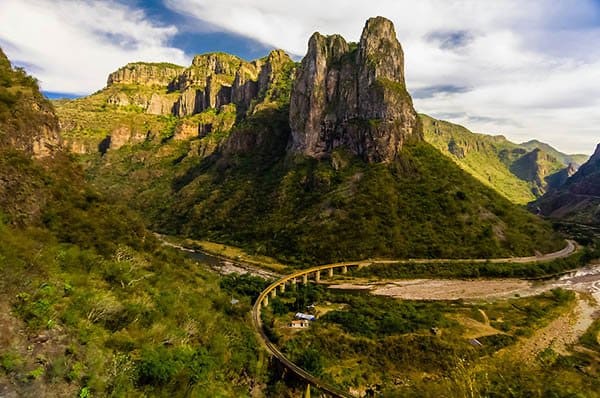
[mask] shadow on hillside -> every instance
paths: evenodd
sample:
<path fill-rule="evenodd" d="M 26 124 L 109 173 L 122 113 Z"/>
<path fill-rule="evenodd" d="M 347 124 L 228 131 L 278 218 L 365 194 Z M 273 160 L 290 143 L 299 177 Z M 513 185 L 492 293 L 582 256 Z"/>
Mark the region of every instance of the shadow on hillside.
<path fill-rule="evenodd" d="M 228 138 L 220 144 L 217 152 L 205 158 L 199 163 L 191 167 L 181 176 L 174 179 L 172 183 L 172 190 L 176 193 L 200 176 L 214 169 L 217 178 L 228 170 L 234 170 L 242 174 L 259 174 L 286 156 L 286 149 L 290 136 L 290 130 L 288 120 L 288 106 L 278 108 L 270 108 L 259 111 L 235 125 Z"/>

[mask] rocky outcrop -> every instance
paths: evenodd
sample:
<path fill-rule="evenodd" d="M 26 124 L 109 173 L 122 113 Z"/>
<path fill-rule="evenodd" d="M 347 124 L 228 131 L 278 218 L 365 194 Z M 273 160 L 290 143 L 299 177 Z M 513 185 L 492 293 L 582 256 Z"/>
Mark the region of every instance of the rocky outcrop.
<path fill-rule="evenodd" d="M 567 167 L 560 170 L 552 174 L 545 178 L 547 191 L 552 190 L 558 189 L 564 185 L 569 179 L 571 177 L 577 172 L 577 165 L 570 163 Z"/>
<path fill-rule="evenodd" d="M 186 121 L 177 125 L 174 133 L 173 140 L 179 141 L 188 140 L 194 138 L 198 138 L 200 134 L 200 125 L 197 123 L 191 123 Z"/>
<path fill-rule="evenodd" d="M 122 92 L 116 92 L 108 97 L 107 102 L 109 105 L 122 106 L 127 106 L 131 104 L 129 97 L 126 93 Z"/>
<path fill-rule="evenodd" d="M 114 91 L 107 99 L 107 104 L 121 106 L 135 105 L 142 107 L 149 114 L 163 115 L 172 114 L 179 117 L 194 115 L 208 109 L 218 109 L 224 105 L 233 104 L 239 107 L 238 113 L 243 116 L 249 111 L 254 111 L 257 104 L 266 101 L 280 100 L 282 96 L 289 97 L 289 84 L 285 87 L 292 79 L 295 64 L 287 54 L 281 50 L 274 50 L 267 57 L 251 62 L 247 62 L 235 56 L 223 53 L 211 53 L 195 56 L 190 67 L 185 68 L 167 64 L 154 64 L 136 63 L 128 65 L 111 74 L 108 79 L 108 88 Z M 127 93 L 118 90 L 119 84 L 128 84 L 142 86 L 140 90 Z M 153 87 L 156 91 L 149 91 L 147 87 Z"/>
<path fill-rule="evenodd" d="M 149 86 L 169 86 L 183 72 L 185 68 L 180 66 L 164 63 L 140 63 L 130 63 L 114 72 L 110 74 L 107 80 L 107 86 L 118 84 L 125 84 Z"/>
<path fill-rule="evenodd" d="M 316 32 L 310 39 L 307 54 L 302 61 L 292 90 L 290 106 L 290 124 L 292 131 L 290 147 L 293 152 L 313 157 L 327 156 L 334 148 L 342 147 L 370 162 L 386 162 L 394 159 L 406 141 L 413 139 L 421 140 L 422 136 L 419 121 L 405 86 L 403 50 L 397 39 L 392 22 L 382 17 L 368 19 L 358 44 L 349 44 L 339 35 L 323 36 Z"/>
<path fill-rule="evenodd" d="M 11 63 L 0 48 L 0 101 L 0 149 L 14 149 L 26 152 L 29 155 L 39 158 L 50 156 L 61 147 L 62 141 L 59 132 L 59 124 L 52 105 L 40 92 L 36 80 L 27 75 L 23 70 L 13 69 Z"/>
<path fill-rule="evenodd" d="M 141 115 L 141 111 L 151 115 L 173 115 L 183 119 L 173 136 L 175 140 L 197 139 L 216 131 L 219 140 L 223 139 L 230 131 L 235 122 L 245 119 L 249 115 L 268 108 L 275 108 L 288 104 L 295 64 L 285 52 L 277 49 L 265 57 L 249 63 L 235 56 L 221 53 L 211 53 L 196 56 L 189 68 L 174 67 L 170 68 L 162 64 L 129 64 L 110 75 L 108 87 L 92 96 L 65 102 L 58 105 L 65 136 L 69 138 L 69 147 L 76 153 L 90 153 L 98 150 L 102 153 L 125 145 L 139 142 L 146 138 L 128 135 L 127 129 L 140 130 L 152 129 L 157 120 Z M 93 110 L 93 119 L 99 121 L 91 129 L 74 116 L 80 109 Z M 101 108 L 102 112 L 114 112 L 116 107 L 123 107 L 116 118 L 96 114 L 98 101 L 109 105 Z M 97 130 L 93 138 L 87 133 L 83 137 L 81 131 Z M 95 145 L 89 145 L 90 138 L 95 141 Z M 120 126 L 115 133 L 115 126 Z"/>
<path fill-rule="evenodd" d="M 191 115 L 200 112 L 203 95 L 203 92 L 198 90 L 194 88 L 189 88 L 182 92 L 180 96 L 174 105 L 173 110 L 175 115 L 179 117 Z"/>
<path fill-rule="evenodd" d="M 90 140 L 69 138 L 64 141 L 64 147 L 68 149 L 71 153 L 80 154 L 84 154 L 96 152 L 98 148 L 98 144 Z"/>
<path fill-rule="evenodd" d="M 236 104 L 241 113 L 245 113 L 250 108 L 252 101 L 258 97 L 259 91 L 259 85 L 258 80 L 262 62 L 258 60 L 248 64 L 242 64 L 236 72 L 232 86 L 231 95 L 231 99 L 234 104 Z"/>
<path fill-rule="evenodd" d="M 118 149 L 126 145 L 131 145 L 143 142 L 148 138 L 148 132 L 133 131 L 128 127 L 124 126 L 120 126 L 111 131 L 110 135 L 106 137 L 104 141 L 100 145 L 101 147 L 104 146 L 104 148 L 100 148 L 100 152 L 105 152 L 109 149 L 114 150 Z"/>
<path fill-rule="evenodd" d="M 195 56 L 190 67 L 186 68 L 177 78 L 174 86 L 170 87 L 170 90 L 176 90 L 183 91 L 190 87 L 194 87 L 203 89 L 207 86 L 209 77 L 216 75 L 221 75 L 224 80 L 228 80 L 228 86 L 232 84 L 236 71 L 244 61 L 238 57 L 223 53 L 210 53 L 196 56 Z"/>
<path fill-rule="evenodd" d="M 155 93 L 153 93 L 151 97 L 148 105 L 145 113 L 151 114 L 158 115 L 168 115 L 172 114 L 173 108 L 174 106 L 171 98 Z"/>

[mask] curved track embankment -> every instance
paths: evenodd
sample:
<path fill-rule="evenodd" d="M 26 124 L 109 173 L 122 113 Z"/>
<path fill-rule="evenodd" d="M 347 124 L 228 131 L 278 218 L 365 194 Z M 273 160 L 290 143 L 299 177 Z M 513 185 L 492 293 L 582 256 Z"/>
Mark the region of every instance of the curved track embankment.
<path fill-rule="evenodd" d="M 334 271 L 339 268 L 344 274 L 350 266 L 360 268 L 374 264 L 421 263 L 462 263 L 466 262 L 479 263 L 515 263 L 544 262 L 566 257 L 574 253 L 577 249 L 576 243 L 568 239 L 566 247 L 556 252 L 537 256 L 488 259 L 419 259 L 397 260 L 366 260 L 351 262 L 342 262 L 317 266 L 297 271 L 282 277 L 268 286 L 258 297 L 252 309 L 252 318 L 254 327 L 267 351 L 278 360 L 281 364 L 298 377 L 321 391 L 334 397 L 349 398 L 353 397 L 350 393 L 321 380 L 300 367 L 291 361 L 270 341 L 263 328 L 261 316 L 261 309 L 269 304 L 269 297 L 276 297 L 278 290 L 284 292 L 287 284 L 308 283 L 309 278 L 312 274 L 316 282 L 320 281 L 322 272 L 327 271 L 329 277 L 333 276 Z"/>

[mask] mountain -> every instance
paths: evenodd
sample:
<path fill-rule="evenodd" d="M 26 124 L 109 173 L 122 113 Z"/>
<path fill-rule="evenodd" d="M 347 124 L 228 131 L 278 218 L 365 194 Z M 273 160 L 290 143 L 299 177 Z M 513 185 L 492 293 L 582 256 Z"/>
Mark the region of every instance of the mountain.
<path fill-rule="evenodd" d="M 594 153 L 585 164 L 582 165 L 577 172 L 572 175 L 560 188 L 549 192 L 531 205 L 531 208 L 546 216 L 572 222 L 588 224 L 600 224 L 600 143 Z"/>
<path fill-rule="evenodd" d="M 548 145 L 534 140 L 523 144 L 516 144 L 507 140 L 504 136 L 493 136 L 474 133 L 461 126 L 443 121 L 437 120 L 425 115 L 421 115 L 425 140 L 433 145 L 465 170 L 515 203 L 525 204 L 539 197 L 549 190 L 556 188 L 566 181 L 567 177 L 580 165 L 576 163 L 588 158 L 584 155 L 568 155 L 560 152 Z"/>
<path fill-rule="evenodd" d="M 226 134 L 236 122 L 255 112 L 272 107 L 282 99 L 289 101 L 289 84 L 294 73 L 295 63 L 281 50 L 271 52 L 267 57 L 250 62 L 245 61 L 235 56 L 222 53 L 211 53 L 196 56 L 188 68 L 164 63 L 131 63 L 110 74 L 105 88 L 90 96 L 82 99 L 55 101 L 66 146 L 76 153 L 84 154 L 119 149 L 122 145 L 139 143 L 149 140 L 161 140 L 173 137 L 177 140 L 212 135 Z M 207 152 L 214 150 L 215 140 L 207 139 L 203 143 Z"/>
<path fill-rule="evenodd" d="M 177 396 L 183 392 L 195 396 L 239 397 L 252 395 L 254 389 L 267 390 L 268 375 L 259 353 L 259 346 L 246 315 L 250 312 L 250 298 L 240 294 L 235 307 L 228 303 L 236 290 L 254 282 L 261 290 L 265 282 L 248 277 L 237 280 L 235 289 L 220 288 L 220 280 L 203 266 L 160 244 L 138 216 L 121 201 L 112 201 L 88 183 L 81 167 L 72 156 L 61 148 L 57 118 L 50 103 L 40 93 L 36 80 L 12 65 L 0 50 L 0 397 L 125 396 Z"/>
<path fill-rule="evenodd" d="M 76 142 L 90 132 L 97 142 L 121 127 L 143 133 L 140 138 L 118 148 L 111 143 L 103 154 L 91 153 L 83 157 L 90 181 L 107 195 L 115 197 L 142 211 L 151 227 L 159 231 L 238 245 L 256 253 L 272 255 L 293 264 L 373 257 L 474 257 L 507 256 L 550 251 L 562 245 L 546 223 L 516 206 L 470 176 L 423 140 L 423 129 L 405 85 L 402 49 L 391 22 L 381 17 L 368 20 L 358 43 L 348 43 L 340 35 L 324 36 L 317 33 L 310 37 L 307 54 L 297 66 L 281 51 L 272 52 L 269 57 L 249 63 L 225 54 L 206 54 L 195 58 L 192 66 L 183 70 L 169 66 L 170 72 L 118 73 L 129 76 L 124 83 L 114 74 L 106 88 L 89 97 L 56 104 L 66 141 Z M 156 93 L 174 105 L 168 115 L 152 115 L 148 103 L 135 98 L 152 98 Z M 115 103 L 111 98 L 127 96 L 127 102 Z"/>
<path fill-rule="evenodd" d="M 523 147 L 529 150 L 539 149 L 545 152 L 557 160 L 561 163 L 565 165 L 573 164 L 576 169 L 583 164 L 589 159 L 589 155 L 579 154 L 573 154 L 571 155 L 563 153 L 557 150 L 548 144 L 541 142 L 537 140 L 531 140 L 519 144 L 520 147 Z"/>
<path fill-rule="evenodd" d="M 38 88 L 36 80 L 28 75 L 21 69 L 13 69 L 10 62 L 0 48 L 0 147 L 12 147 L 26 152 L 37 157 L 49 156 L 60 144 L 58 120 L 55 114 L 51 103 L 43 97 Z"/>
<path fill-rule="evenodd" d="M 292 152 L 314 157 L 328 156 L 335 148 L 343 148 L 368 161 L 393 161 L 401 150 L 404 143 L 414 138 L 420 140 L 422 135 L 417 115 L 404 83 L 404 55 L 391 21 L 382 18 L 368 20 L 358 44 L 349 44 L 339 35 L 325 37 L 316 32 L 309 40 L 308 51 L 300 66 L 294 83 L 290 106 L 291 146 Z"/>

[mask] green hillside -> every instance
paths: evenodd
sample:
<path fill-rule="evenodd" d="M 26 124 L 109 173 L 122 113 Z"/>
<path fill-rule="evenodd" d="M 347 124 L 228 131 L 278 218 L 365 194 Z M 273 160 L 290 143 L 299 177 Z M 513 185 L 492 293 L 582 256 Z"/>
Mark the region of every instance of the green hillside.
<path fill-rule="evenodd" d="M 584 164 L 589 158 L 589 155 L 579 154 L 566 154 L 559 151 L 554 148 L 548 144 L 541 142 L 538 140 L 532 140 L 519 144 L 519 146 L 526 148 L 529 150 L 533 150 L 537 148 L 542 150 L 550 155 L 556 159 L 561 163 L 567 166 L 569 163 L 573 163 L 579 166 Z"/>
<path fill-rule="evenodd" d="M 88 157 L 88 173 L 96 186 L 144 211 L 154 228 L 164 232 L 235 244 L 260 254 L 267 254 L 291 263 L 322 262 L 373 257 L 499 257 L 550 251 L 562 245 L 552 234 L 548 225 L 481 184 L 426 143 L 408 145 L 399 160 L 392 164 L 368 164 L 341 151 L 335 152 L 330 160 L 288 157 L 285 150 L 288 137 L 287 112 L 284 106 L 278 111 L 257 114 L 234 129 L 229 142 L 244 142 L 247 136 L 257 137 L 263 146 L 245 154 L 221 152 L 206 159 L 195 150 L 199 140 L 140 144 L 109 152 L 102 158 L 95 156 Z"/>
<path fill-rule="evenodd" d="M 470 174 L 486 185 L 494 189 L 514 203 L 523 204 L 530 202 L 543 194 L 558 183 L 563 182 L 565 178 L 558 178 L 558 174 L 565 172 L 569 163 L 584 159 L 585 155 L 567 155 L 560 152 L 548 145 L 537 141 L 531 141 L 525 144 L 516 144 L 509 141 L 504 136 L 493 136 L 474 133 L 459 125 L 434 119 L 426 115 L 420 115 L 423 122 L 423 128 L 426 140 Z"/>

